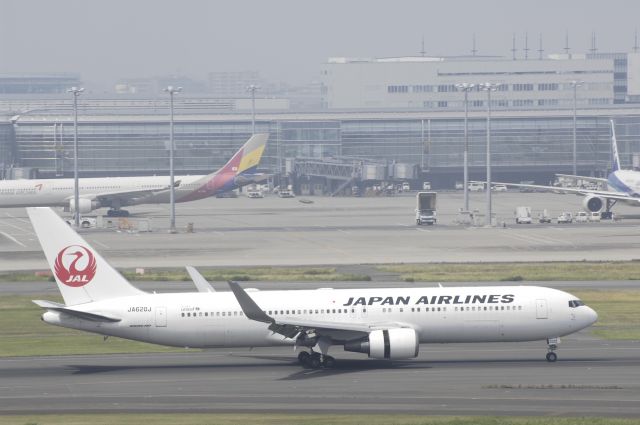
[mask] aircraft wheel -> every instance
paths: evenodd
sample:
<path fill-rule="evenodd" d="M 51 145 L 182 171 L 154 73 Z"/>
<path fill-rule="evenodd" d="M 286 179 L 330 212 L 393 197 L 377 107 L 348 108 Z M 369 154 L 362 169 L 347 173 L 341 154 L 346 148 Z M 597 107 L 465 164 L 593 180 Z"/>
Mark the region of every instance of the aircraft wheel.
<path fill-rule="evenodd" d="M 308 352 L 304 351 L 303 351 L 298 354 L 298 360 L 300 364 L 304 365 L 308 362 L 310 355 Z"/>
<path fill-rule="evenodd" d="M 334 368 L 336 363 L 335 359 L 333 357 L 329 356 L 324 356 L 323 361 L 323 366 L 328 369 Z"/>
<path fill-rule="evenodd" d="M 318 369 L 320 368 L 322 364 L 320 355 L 316 353 L 314 353 L 314 354 L 310 356 L 308 363 L 311 368 L 314 369 Z"/>
<path fill-rule="evenodd" d="M 546 360 L 549 362 L 555 362 L 557 359 L 557 355 L 553 352 L 548 352 L 546 356 Z"/>

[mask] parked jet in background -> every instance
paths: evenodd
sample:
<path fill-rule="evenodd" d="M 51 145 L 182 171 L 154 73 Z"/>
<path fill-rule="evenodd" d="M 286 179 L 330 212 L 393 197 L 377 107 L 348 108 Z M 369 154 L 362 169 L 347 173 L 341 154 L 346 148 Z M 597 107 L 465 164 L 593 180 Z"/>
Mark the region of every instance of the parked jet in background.
<path fill-rule="evenodd" d="M 186 293 L 148 294 L 134 287 L 114 269 L 84 240 L 49 208 L 27 208 L 28 213 L 65 303 L 35 300 L 36 304 L 46 310 L 41 319 L 49 324 L 162 345 L 190 347 L 243 347 L 284 346 L 307 347 L 311 351 L 300 351 L 298 360 L 307 367 L 333 366 L 336 360 L 327 353 L 332 346 L 342 347 L 346 351 L 365 353 L 371 358 L 397 360 L 417 357 L 420 343 L 493 342 L 546 340 L 548 347 L 546 358 L 550 363 L 558 359 L 555 352 L 560 337 L 586 328 L 596 321 L 598 314 L 571 294 L 550 288 L 521 286 L 487 287 L 287 290 L 283 291 L 245 291 L 236 282 L 228 282 L 232 292 L 213 292 L 202 276 L 189 271 L 196 278 L 200 292 Z"/>
<path fill-rule="evenodd" d="M 78 209 L 81 214 L 103 207 L 109 207 L 108 216 L 127 216 L 128 212 L 120 208 L 131 205 L 168 203 L 170 196 L 168 176 L 139 176 L 131 177 L 82 178 L 79 181 L 80 196 Z M 267 176 L 256 171 L 268 139 L 268 134 L 256 134 L 249 139 L 220 170 L 208 175 L 175 176 L 175 202 L 188 202 L 223 193 L 248 184 L 262 181 Z M 0 207 L 59 206 L 72 211 L 76 210 L 74 199 L 74 179 L 34 179 L 32 180 L 8 180 L 0 181 Z"/>
<path fill-rule="evenodd" d="M 595 183 L 599 185 L 606 184 L 609 190 L 605 190 L 573 188 L 527 184 L 501 183 L 493 183 L 500 184 L 504 184 L 511 187 L 527 188 L 532 190 L 547 191 L 558 193 L 570 193 L 584 196 L 583 203 L 584 210 L 588 212 L 600 212 L 604 211 L 609 212 L 612 207 L 619 201 L 632 206 L 640 206 L 640 172 L 631 170 L 621 170 L 615 131 L 614 121 L 611 121 L 612 139 L 611 137 L 612 157 L 612 170 L 607 179 L 584 176 L 578 176 L 562 174 L 556 174 L 557 176 Z"/>

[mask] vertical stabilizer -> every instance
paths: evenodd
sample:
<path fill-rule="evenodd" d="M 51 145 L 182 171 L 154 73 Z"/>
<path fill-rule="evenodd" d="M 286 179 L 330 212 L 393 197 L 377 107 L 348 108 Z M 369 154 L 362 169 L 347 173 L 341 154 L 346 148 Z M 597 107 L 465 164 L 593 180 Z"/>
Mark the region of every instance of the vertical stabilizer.
<path fill-rule="evenodd" d="M 615 124 L 613 120 L 610 121 L 611 125 L 612 137 L 611 141 L 612 145 L 612 173 L 621 169 L 616 137 L 615 128 Z"/>
<path fill-rule="evenodd" d="M 139 295 L 144 293 L 134 287 L 118 272 L 112 267 L 81 237 L 50 208 L 26 208 L 30 219 L 66 305 L 74 305 L 112 298 Z"/>
<path fill-rule="evenodd" d="M 260 133 L 252 136 L 236 153 L 219 172 L 224 173 L 233 173 L 237 175 L 241 173 L 254 172 L 261 159 L 263 153 L 269 136 L 267 133 Z"/>

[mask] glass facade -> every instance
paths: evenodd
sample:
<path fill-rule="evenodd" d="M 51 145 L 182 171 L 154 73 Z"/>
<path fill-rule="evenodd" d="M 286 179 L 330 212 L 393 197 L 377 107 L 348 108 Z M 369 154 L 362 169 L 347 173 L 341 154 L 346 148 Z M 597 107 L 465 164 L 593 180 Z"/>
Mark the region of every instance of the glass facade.
<path fill-rule="evenodd" d="M 458 172 L 463 162 L 464 120 L 460 115 L 453 117 L 414 118 L 401 113 L 388 114 L 384 119 L 359 113 L 337 115 L 318 113 L 286 114 L 263 117 L 256 122 L 256 131 L 271 133 L 260 168 L 273 174 L 284 168 L 284 158 L 302 158 L 325 159 L 340 157 L 359 158 L 416 165 L 432 173 Z M 169 125 L 160 119 L 140 120 L 123 115 L 113 117 L 108 122 L 83 120 L 79 127 L 80 168 L 82 175 L 148 175 L 168 173 Z M 538 171 L 567 172 L 571 169 L 573 154 L 573 120 L 571 114 L 511 117 L 496 113 L 491 122 L 492 159 L 495 171 L 516 172 L 524 176 Z M 0 164 L 37 168 L 42 177 L 70 176 L 72 171 L 73 139 L 73 124 L 67 120 L 63 124 L 39 118 L 21 120 L 15 128 L 11 125 L 0 125 Z M 194 174 L 209 173 L 221 167 L 251 135 L 251 121 L 228 118 L 180 120 L 175 126 L 176 158 L 176 172 Z M 610 166 L 610 113 L 580 115 L 577 121 L 578 171 L 588 174 L 605 175 Z M 640 113 L 615 117 L 622 166 L 631 167 L 633 153 L 640 152 Z M 469 120 L 469 164 L 479 171 L 485 166 L 486 134 L 486 119 L 475 117 Z"/>

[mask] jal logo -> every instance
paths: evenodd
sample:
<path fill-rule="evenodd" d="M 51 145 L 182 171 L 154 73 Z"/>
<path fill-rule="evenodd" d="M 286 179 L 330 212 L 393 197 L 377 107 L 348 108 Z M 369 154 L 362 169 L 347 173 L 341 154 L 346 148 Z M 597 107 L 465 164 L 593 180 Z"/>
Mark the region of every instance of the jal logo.
<path fill-rule="evenodd" d="M 95 275 L 96 271 L 96 261 L 92 252 L 83 246 L 77 245 L 71 245 L 58 252 L 54 266 L 55 276 L 64 284 L 71 287 L 81 287 L 91 282 Z"/>

